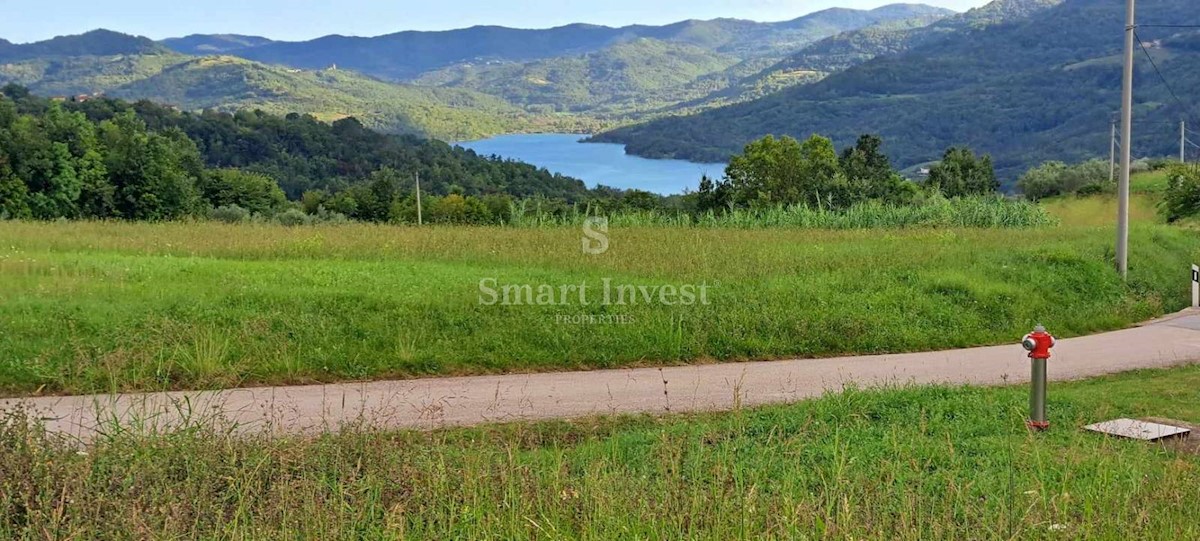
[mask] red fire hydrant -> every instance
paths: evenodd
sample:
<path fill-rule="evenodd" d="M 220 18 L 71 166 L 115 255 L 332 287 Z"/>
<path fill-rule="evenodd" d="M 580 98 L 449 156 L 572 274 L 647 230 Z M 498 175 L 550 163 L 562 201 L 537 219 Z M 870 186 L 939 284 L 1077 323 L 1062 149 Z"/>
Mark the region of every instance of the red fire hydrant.
<path fill-rule="evenodd" d="M 1056 344 L 1056 339 L 1046 331 L 1045 327 L 1039 324 L 1035 328 L 1033 332 L 1022 338 L 1022 346 L 1029 351 L 1029 357 L 1032 361 L 1030 417 L 1026 425 L 1033 430 L 1044 430 L 1050 428 L 1046 413 L 1047 379 L 1047 362 L 1051 355 L 1050 351 Z"/>

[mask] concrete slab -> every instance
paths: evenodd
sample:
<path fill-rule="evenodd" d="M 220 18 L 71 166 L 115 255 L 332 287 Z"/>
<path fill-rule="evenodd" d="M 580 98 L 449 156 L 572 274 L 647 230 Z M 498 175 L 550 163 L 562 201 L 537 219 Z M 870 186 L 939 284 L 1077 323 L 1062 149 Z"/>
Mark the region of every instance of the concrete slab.
<path fill-rule="evenodd" d="M 1090 431 L 1097 432 L 1119 437 L 1147 441 L 1157 441 L 1162 439 L 1187 436 L 1191 429 L 1146 421 L 1131 419 L 1117 419 L 1085 426 L 1084 428 Z"/>

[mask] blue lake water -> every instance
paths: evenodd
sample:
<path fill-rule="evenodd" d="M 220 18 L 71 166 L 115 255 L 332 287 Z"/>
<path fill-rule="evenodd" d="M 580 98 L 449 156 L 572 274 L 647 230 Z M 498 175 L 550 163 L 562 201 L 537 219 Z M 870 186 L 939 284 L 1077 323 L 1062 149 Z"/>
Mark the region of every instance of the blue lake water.
<path fill-rule="evenodd" d="M 579 143 L 584 136 L 568 134 L 519 134 L 500 136 L 482 140 L 457 143 L 482 155 L 496 155 L 525 162 L 584 181 L 590 187 L 601 185 L 625 189 L 638 189 L 665 195 L 682 193 L 686 190 L 695 191 L 703 174 L 717 179 L 724 173 L 725 164 L 701 164 L 678 160 L 652 160 L 625 154 L 623 145 L 600 143 Z"/>

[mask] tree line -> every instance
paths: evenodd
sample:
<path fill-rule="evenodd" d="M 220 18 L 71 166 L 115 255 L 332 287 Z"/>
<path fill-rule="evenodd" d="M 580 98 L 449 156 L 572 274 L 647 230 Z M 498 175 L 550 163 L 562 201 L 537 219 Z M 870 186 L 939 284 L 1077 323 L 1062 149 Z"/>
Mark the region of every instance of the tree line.
<path fill-rule="evenodd" d="M 747 145 L 742 153 L 731 158 L 723 180 L 702 179 L 698 192 L 688 196 L 697 212 L 720 212 L 741 208 L 766 208 L 798 205 L 829 210 L 840 210 L 868 201 L 905 205 L 919 202 L 925 196 L 936 193 L 949 198 L 993 194 L 1000 188 L 990 156 L 977 156 L 968 148 L 954 146 L 945 152 L 942 160 L 931 166 L 927 180 L 922 183 L 911 182 L 893 168 L 889 158 L 881 150 L 883 142 L 879 136 L 869 134 L 860 136 L 855 144 L 838 154 L 831 139 L 815 134 L 802 142 L 789 136 L 767 136 Z"/>
<path fill-rule="evenodd" d="M 828 138 L 815 135 L 806 140 L 768 137 L 748 144 L 743 153 L 732 158 L 722 180 L 702 179 L 698 192 L 666 197 L 639 190 L 588 189 L 582 182 L 521 163 L 411 136 L 384 135 L 365 128 L 352 117 L 326 124 L 306 115 L 277 116 L 258 111 L 186 113 L 145 101 L 131 103 L 108 98 L 66 103 L 35 97 L 22 87 L 10 85 L 0 90 L 0 218 L 168 220 L 191 216 L 237 221 L 258 217 L 292 223 L 349 220 L 396 223 L 441 223 L 510 224 L 516 211 L 548 216 L 646 211 L 699 214 L 729 210 L 802 205 L 817 209 L 840 210 L 864 201 L 908 204 L 933 191 L 949 197 L 991 193 L 999 187 L 989 158 L 959 147 L 950 149 L 923 185 L 910 182 L 893 169 L 878 136 L 865 135 L 839 155 Z M 419 214 L 416 185 L 419 178 L 423 200 Z"/>
<path fill-rule="evenodd" d="M 276 116 L 259 111 L 190 113 L 144 101 L 133 103 L 112 99 L 62 102 L 35 96 L 22 87 L 10 84 L 0 90 L 0 216 L 12 218 L 109 218 L 157 220 L 206 215 L 216 208 L 231 206 L 268 216 L 291 209 L 303 209 L 305 200 L 327 202 L 353 219 L 382 220 L 396 193 L 411 192 L 417 176 L 431 201 L 453 195 L 498 206 L 494 199 L 544 197 L 574 203 L 600 196 L 579 181 L 523 163 L 484 155 L 433 140 L 376 133 L 350 117 L 327 124 L 307 115 Z"/>

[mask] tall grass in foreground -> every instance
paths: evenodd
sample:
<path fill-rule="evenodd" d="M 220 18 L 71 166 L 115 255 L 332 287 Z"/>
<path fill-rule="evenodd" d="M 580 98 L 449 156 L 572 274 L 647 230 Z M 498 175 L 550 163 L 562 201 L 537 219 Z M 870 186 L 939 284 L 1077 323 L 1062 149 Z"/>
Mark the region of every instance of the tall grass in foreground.
<path fill-rule="evenodd" d="M 812 230 L 787 228 L 610 227 L 610 250 L 598 256 L 581 253 L 579 228 L 403 227 L 363 224 L 290 228 L 272 224 L 0 222 L 0 395 L 151 390 L 576 369 L 915 351 L 1010 343 L 1041 321 L 1063 338 L 1121 328 L 1190 303 L 1190 265 L 1200 259 L 1200 235 L 1165 225 L 1138 225 L 1132 229 L 1131 280 L 1124 284 L 1112 269 L 1112 230 L 1094 227 Z M 482 305 L 479 284 L 486 278 L 502 284 L 591 284 L 591 303 L 562 305 Z M 601 304 L 595 295 L 606 278 L 619 285 L 712 285 L 708 305 Z M 633 324 L 567 324 L 560 317 L 613 315 L 632 318 Z"/>
<path fill-rule="evenodd" d="M 696 216 L 685 213 L 654 210 L 617 212 L 608 216 L 610 225 L 622 227 L 675 227 L 742 228 L 862 229 L 916 227 L 959 228 L 1028 228 L 1054 225 L 1058 221 L 1039 205 L 1025 201 L 1010 200 L 1000 197 L 971 197 L 950 199 L 936 198 L 922 204 L 906 205 L 889 204 L 876 201 L 860 203 L 843 210 L 831 210 L 800 205 L 762 209 L 736 209 L 723 213 L 710 212 Z M 544 227 L 577 226 L 592 214 L 589 208 L 576 207 L 566 215 L 547 214 L 536 206 L 524 201 L 513 206 L 512 224 L 521 227 Z"/>
<path fill-rule="evenodd" d="M 1200 539 L 1195 513 L 1200 501 L 1200 459 L 1152 444 L 1111 439 L 1080 431 L 1079 425 L 1119 416 L 1161 415 L 1200 422 L 1200 368 L 1192 367 L 1054 385 L 1051 397 L 1051 431 L 1034 436 L 1024 430 L 1026 388 L 919 388 L 848 392 L 798 404 L 709 415 L 596 419 L 423 432 L 377 433 L 362 427 L 316 438 L 231 437 L 208 425 L 154 437 L 119 432 L 82 452 L 71 442 L 44 434 L 18 414 L 0 426 L 0 539 L 757 539 Z"/>

